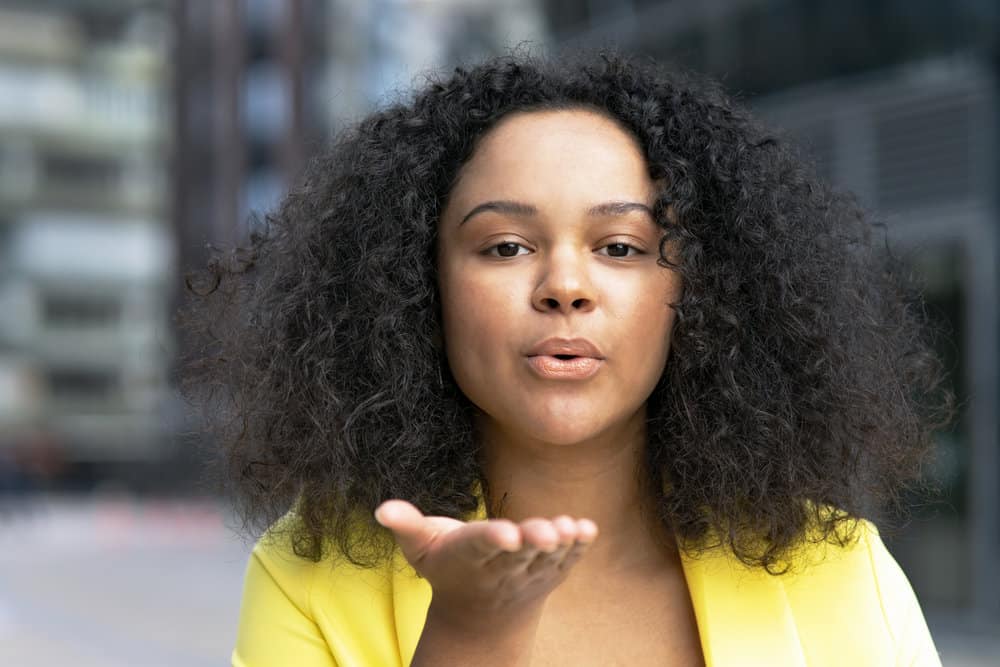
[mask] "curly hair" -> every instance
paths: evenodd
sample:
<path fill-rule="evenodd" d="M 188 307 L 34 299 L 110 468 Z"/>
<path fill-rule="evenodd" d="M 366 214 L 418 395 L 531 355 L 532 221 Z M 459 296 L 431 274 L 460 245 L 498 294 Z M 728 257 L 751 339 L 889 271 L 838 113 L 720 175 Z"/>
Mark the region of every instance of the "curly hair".
<path fill-rule="evenodd" d="M 437 222 L 457 173 L 489 128 L 512 111 L 595 109 L 633 134 L 644 151 L 651 177 L 662 181 L 655 217 L 663 232 L 659 263 L 679 272 L 683 285 L 667 365 L 647 404 L 646 482 L 655 490 L 657 516 L 691 556 L 724 543 L 743 563 L 781 575 L 783 559 L 813 535 L 845 543 L 861 520 L 891 507 L 899 511 L 904 490 L 930 488 L 921 472 L 933 451 L 933 431 L 949 424 L 956 410 L 916 280 L 872 239 L 877 223 L 850 193 L 838 192 L 819 178 L 807 157 L 782 134 L 766 129 L 712 79 L 683 69 L 606 50 L 546 57 L 514 52 L 444 74 L 431 74 L 411 97 L 398 98 L 335 136 L 329 148 L 311 161 L 301 180 L 242 247 L 217 252 L 207 267 L 188 275 L 189 301 L 180 315 L 197 342 L 185 364 L 184 393 L 210 412 L 219 481 L 231 491 L 245 530 L 266 530 L 294 505 L 293 543 L 298 556 L 318 561 L 332 551 L 368 568 L 389 558 L 393 543 L 371 513 L 386 498 L 404 498 L 428 513 L 468 519 L 488 489 L 473 426 L 474 407 L 454 383 L 444 354 L 435 262 Z"/>

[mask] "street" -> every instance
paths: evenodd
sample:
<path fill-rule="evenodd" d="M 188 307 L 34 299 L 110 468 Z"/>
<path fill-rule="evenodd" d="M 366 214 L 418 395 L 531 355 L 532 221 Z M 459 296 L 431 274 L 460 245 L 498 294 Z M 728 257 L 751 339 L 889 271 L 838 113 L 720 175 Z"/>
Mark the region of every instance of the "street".
<path fill-rule="evenodd" d="M 210 502 L 56 498 L 37 501 L 15 508 L 6 503 L 0 514 L 0 663 L 14 667 L 73 665 L 80 667 L 203 667 L 228 665 L 236 630 L 243 571 L 250 550 L 228 528 L 218 505 Z"/>

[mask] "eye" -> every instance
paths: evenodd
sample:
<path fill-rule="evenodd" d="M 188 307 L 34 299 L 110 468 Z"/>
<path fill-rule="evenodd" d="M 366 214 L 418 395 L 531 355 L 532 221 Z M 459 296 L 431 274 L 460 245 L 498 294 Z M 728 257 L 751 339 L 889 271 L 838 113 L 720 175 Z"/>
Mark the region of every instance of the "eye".
<path fill-rule="evenodd" d="M 643 252 L 634 246 L 621 242 L 617 242 L 606 245 L 602 249 L 609 249 L 609 256 L 614 257 L 629 257 L 628 251 L 631 250 L 635 251 L 634 254 L 643 254 Z"/>
<path fill-rule="evenodd" d="M 513 257 L 518 255 L 517 249 L 520 248 L 527 250 L 528 249 L 516 242 L 510 241 L 504 241 L 486 249 L 483 254 L 502 257 Z"/>

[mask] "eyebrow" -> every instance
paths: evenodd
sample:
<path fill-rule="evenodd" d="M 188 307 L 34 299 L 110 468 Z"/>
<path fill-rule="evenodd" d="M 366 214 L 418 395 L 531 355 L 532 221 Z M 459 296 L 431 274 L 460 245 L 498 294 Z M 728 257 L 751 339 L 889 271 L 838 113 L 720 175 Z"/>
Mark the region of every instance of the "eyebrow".
<path fill-rule="evenodd" d="M 538 210 L 535 206 L 526 203 L 508 200 L 496 200 L 482 203 L 473 208 L 460 222 L 459 227 L 476 214 L 486 211 L 494 211 L 520 217 L 531 217 L 538 214 Z M 635 210 L 645 211 L 651 219 L 655 219 L 653 212 L 647 205 L 641 203 L 628 201 L 610 201 L 595 205 L 587 210 L 587 216 L 592 217 L 621 216 Z"/>

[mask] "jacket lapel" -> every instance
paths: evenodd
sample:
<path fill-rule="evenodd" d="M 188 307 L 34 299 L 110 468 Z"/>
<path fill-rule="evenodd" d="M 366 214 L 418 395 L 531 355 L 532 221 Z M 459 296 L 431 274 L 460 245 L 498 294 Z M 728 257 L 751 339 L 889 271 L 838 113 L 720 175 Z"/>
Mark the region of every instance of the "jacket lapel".
<path fill-rule="evenodd" d="M 712 551 L 692 560 L 682 553 L 681 559 L 696 618 L 707 667 L 773 665 L 786 665 L 792 667 L 807 667 L 794 617 L 781 580 L 760 570 L 750 570 L 733 556 L 721 551 Z"/>
<path fill-rule="evenodd" d="M 425 579 L 419 578 L 400 551 L 396 549 L 393 562 L 392 585 L 393 607 L 395 627 L 400 653 L 400 665 L 409 665 L 412 661 L 425 621 L 432 596 L 431 587 Z"/>

